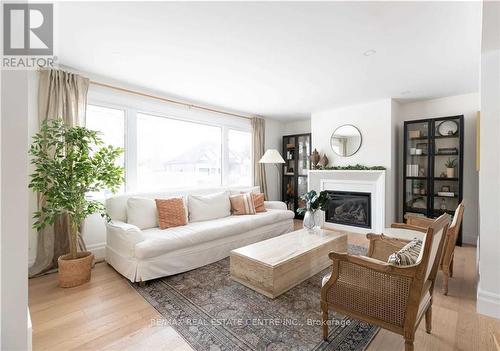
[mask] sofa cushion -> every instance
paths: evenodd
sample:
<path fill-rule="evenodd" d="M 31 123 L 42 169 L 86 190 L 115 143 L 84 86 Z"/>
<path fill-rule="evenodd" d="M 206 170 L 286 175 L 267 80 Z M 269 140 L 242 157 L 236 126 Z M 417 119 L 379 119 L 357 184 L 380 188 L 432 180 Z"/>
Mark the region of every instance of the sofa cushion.
<path fill-rule="evenodd" d="M 256 212 L 266 212 L 266 210 L 264 202 L 264 194 L 262 193 L 257 193 L 259 194 L 253 193 L 251 193 L 255 208 Z"/>
<path fill-rule="evenodd" d="M 127 200 L 127 223 L 137 226 L 140 229 L 146 229 L 151 228 L 158 227 L 157 210 L 155 200 L 153 199 L 138 197 L 132 197 Z"/>
<path fill-rule="evenodd" d="M 423 244 L 422 240 L 415 238 L 399 250 L 395 252 L 388 257 L 388 262 L 396 265 L 403 266 L 412 265 L 416 263 L 419 257 L 420 253 L 422 249 L 422 244 Z"/>
<path fill-rule="evenodd" d="M 209 220 L 226 217 L 231 215 L 231 206 L 229 198 L 229 192 L 222 192 L 206 195 L 189 195 L 188 199 L 189 219 L 190 222 L 206 221 Z"/>
<path fill-rule="evenodd" d="M 233 215 L 252 215 L 256 213 L 256 211 L 251 193 L 247 193 L 245 194 L 231 195 L 230 198 L 231 207 L 231 211 Z"/>
<path fill-rule="evenodd" d="M 180 198 L 162 199 L 155 199 L 158 215 L 158 221 L 160 229 L 167 229 L 167 228 L 185 225 L 187 224 L 187 219 L 184 200 L 181 196 Z"/>
<path fill-rule="evenodd" d="M 156 228 L 148 229 L 143 231 L 144 241 L 137 244 L 135 251 L 136 257 L 141 259 L 155 257 L 170 252 L 206 242 L 236 235 L 261 227 L 278 222 L 293 219 L 295 214 L 292 211 L 271 209 L 266 212 L 258 213 L 254 215 L 231 216 L 207 221 L 191 222 L 184 226 L 176 227 L 163 230 Z"/>

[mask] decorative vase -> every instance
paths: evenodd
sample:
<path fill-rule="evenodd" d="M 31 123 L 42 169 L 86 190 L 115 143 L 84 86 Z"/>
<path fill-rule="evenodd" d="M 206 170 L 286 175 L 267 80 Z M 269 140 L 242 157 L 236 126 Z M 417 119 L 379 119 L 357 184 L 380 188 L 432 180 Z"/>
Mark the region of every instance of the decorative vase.
<path fill-rule="evenodd" d="M 312 164 L 313 168 L 316 168 L 320 159 L 320 155 L 316 149 L 316 147 L 312 153 L 311 152 L 310 160 Z"/>
<path fill-rule="evenodd" d="M 85 251 L 87 252 L 78 252 L 77 257 L 79 258 L 73 259 L 70 254 L 63 255 L 58 258 L 58 268 L 59 286 L 64 288 L 73 287 L 83 284 L 89 281 L 91 276 L 91 268 L 94 256 L 91 252 Z"/>
<path fill-rule="evenodd" d="M 315 228 L 316 224 L 315 211 L 311 210 L 307 210 L 304 216 L 303 222 L 303 226 L 305 229 L 312 230 Z"/>
<path fill-rule="evenodd" d="M 446 172 L 447 178 L 454 178 L 455 176 L 455 168 L 446 168 Z"/>
<path fill-rule="evenodd" d="M 324 154 L 319 161 L 318 165 L 324 167 L 328 166 L 329 161 L 326 155 L 327 154 Z"/>

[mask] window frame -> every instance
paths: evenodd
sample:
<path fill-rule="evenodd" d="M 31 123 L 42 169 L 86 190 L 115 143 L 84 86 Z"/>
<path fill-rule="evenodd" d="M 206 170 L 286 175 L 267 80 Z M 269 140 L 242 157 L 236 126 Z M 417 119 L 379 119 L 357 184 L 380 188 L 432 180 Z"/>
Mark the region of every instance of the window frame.
<path fill-rule="evenodd" d="M 116 110 L 123 111 L 124 115 L 124 132 L 123 136 L 124 140 L 123 144 L 124 150 L 124 173 L 125 181 L 123 185 L 124 187 L 124 191 L 126 194 L 128 190 L 127 187 L 128 182 L 127 181 L 128 172 L 129 166 L 128 168 L 129 161 L 127 158 L 127 154 L 126 149 L 127 151 L 128 129 L 128 124 L 127 111 L 124 107 L 115 105 L 98 102 L 92 103 L 87 101 L 85 112 L 86 113 L 85 120 L 85 127 L 86 125 L 88 106 L 90 105 L 103 108 Z"/>
<path fill-rule="evenodd" d="M 129 94 L 117 93 L 108 89 L 89 89 L 87 104 L 101 107 L 115 109 L 124 111 L 125 121 L 125 131 L 124 135 L 125 155 L 124 159 L 125 175 L 125 181 L 124 188 L 126 193 L 139 192 L 138 179 L 138 134 L 137 123 L 139 114 L 151 115 L 151 116 L 221 128 L 221 184 L 216 186 L 225 187 L 232 186 L 228 183 L 229 173 L 229 130 L 233 130 L 252 134 L 250 120 L 243 123 L 224 123 L 228 118 L 226 115 L 219 118 L 212 113 L 204 113 L 203 111 L 183 108 L 176 112 L 174 107 L 164 102 L 159 103 L 143 97 L 139 98 L 135 97 L 131 99 Z M 253 186 L 254 182 L 253 171 L 251 177 L 251 183 L 247 186 Z M 251 137 L 250 147 L 253 148 L 253 138 Z M 253 165 L 253 152 L 251 152 L 251 162 Z M 181 114 L 186 114 L 189 116 L 181 116 Z"/>

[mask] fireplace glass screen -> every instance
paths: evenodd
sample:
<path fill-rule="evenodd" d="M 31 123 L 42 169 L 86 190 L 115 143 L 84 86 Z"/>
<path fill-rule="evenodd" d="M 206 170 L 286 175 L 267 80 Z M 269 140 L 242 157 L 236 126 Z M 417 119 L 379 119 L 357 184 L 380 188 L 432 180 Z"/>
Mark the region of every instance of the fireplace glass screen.
<path fill-rule="evenodd" d="M 371 193 L 354 192 L 332 191 L 327 191 L 330 199 L 328 208 L 325 214 L 325 219 L 327 222 L 366 228 L 371 228 Z"/>

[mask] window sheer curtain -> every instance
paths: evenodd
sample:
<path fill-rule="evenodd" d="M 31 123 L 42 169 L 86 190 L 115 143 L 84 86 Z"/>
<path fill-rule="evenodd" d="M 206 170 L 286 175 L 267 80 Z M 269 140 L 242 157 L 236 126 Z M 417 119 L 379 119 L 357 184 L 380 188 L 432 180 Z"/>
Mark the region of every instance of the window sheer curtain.
<path fill-rule="evenodd" d="M 89 84 L 89 79 L 76 74 L 60 70 L 51 69 L 39 71 L 38 104 L 38 119 L 40 126 L 44 121 L 58 119 L 62 120 L 69 126 L 85 126 L 86 103 Z M 35 262 L 29 269 L 29 276 L 31 277 L 42 274 L 57 267 L 57 260 L 59 256 L 69 252 L 69 243 L 68 232 L 69 224 L 66 216 L 61 216 L 55 222 L 53 226 L 48 226 L 44 229 L 38 232 L 37 243 L 37 250 Z M 38 208 L 42 207 L 44 203 L 43 197 L 38 193 Z M 80 250 L 85 250 L 85 245 L 80 236 L 79 241 Z"/>
<path fill-rule="evenodd" d="M 268 194 L 266 180 L 265 164 L 258 163 L 265 152 L 265 120 L 261 118 L 252 118 L 251 122 L 252 128 L 253 144 L 253 174 L 254 184 L 260 187 L 261 190 L 264 195 L 265 199 L 268 199 Z"/>

